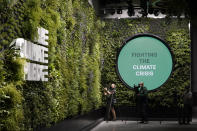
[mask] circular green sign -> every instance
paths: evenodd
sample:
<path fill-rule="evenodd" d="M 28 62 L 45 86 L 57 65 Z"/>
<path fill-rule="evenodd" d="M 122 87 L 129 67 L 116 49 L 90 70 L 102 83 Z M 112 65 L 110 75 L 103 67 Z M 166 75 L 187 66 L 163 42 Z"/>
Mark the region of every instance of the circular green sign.
<path fill-rule="evenodd" d="M 144 83 L 148 90 L 153 90 L 161 86 L 167 81 L 171 74 L 173 66 L 173 61 L 171 52 L 169 48 L 165 42 L 156 36 L 148 34 L 140 34 L 142 35 L 137 35 L 131 38 L 125 42 L 120 51 L 117 58 L 117 72 L 121 80 L 127 87 L 131 88 L 141 82 L 145 82 Z"/>

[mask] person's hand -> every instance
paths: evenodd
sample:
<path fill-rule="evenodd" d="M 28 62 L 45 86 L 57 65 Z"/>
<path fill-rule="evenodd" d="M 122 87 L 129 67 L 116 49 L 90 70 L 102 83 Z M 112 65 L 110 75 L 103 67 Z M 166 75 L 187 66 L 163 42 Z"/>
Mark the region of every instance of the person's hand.
<path fill-rule="evenodd" d="M 107 88 L 104 88 L 104 95 L 107 95 Z"/>

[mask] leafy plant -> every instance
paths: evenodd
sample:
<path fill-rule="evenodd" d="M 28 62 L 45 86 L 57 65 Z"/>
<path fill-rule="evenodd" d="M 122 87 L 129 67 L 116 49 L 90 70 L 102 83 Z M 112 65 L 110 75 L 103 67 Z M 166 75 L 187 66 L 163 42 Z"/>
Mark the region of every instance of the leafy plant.
<path fill-rule="evenodd" d="M 1 115 L 0 124 L 0 129 L 3 130 L 22 130 L 24 126 L 23 125 L 24 116 L 23 111 L 22 102 L 23 98 L 20 92 L 16 88 L 13 84 L 10 84 L 2 88 L 0 88 L 0 105 L 1 103 L 0 110 L 0 117 Z"/>

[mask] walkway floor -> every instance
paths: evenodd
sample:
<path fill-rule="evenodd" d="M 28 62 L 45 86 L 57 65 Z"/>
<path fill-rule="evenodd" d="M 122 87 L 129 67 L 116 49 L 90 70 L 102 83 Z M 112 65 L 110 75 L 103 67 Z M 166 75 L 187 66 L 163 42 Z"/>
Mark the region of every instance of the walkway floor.
<path fill-rule="evenodd" d="M 101 123 L 91 130 L 92 131 L 197 131 L 197 119 L 193 119 L 191 125 L 180 125 L 175 121 L 162 121 L 160 124 L 160 121 L 149 121 L 149 123 L 147 124 L 140 124 L 136 121 L 120 121 L 122 120 L 112 121 L 107 122 L 105 121 L 101 122 Z"/>

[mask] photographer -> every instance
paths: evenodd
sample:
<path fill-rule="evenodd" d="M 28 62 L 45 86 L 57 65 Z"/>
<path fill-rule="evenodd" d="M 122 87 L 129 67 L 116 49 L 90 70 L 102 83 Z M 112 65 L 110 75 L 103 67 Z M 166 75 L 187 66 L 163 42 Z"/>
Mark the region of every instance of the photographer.
<path fill-rule="evenodd" d="M 109 89 L 105 88 L 104 89 L 104 95 L 107 96 L 107 103 L 106 114 L 105 119 L 108 120 L 109 120 L 110 116 L 110 111 L 111 111 L 113 118 L 114 122 L 116 119 L 116 113 L 114 107 L 115 102 L 116 104 L 116 95 L 115 97 L 116 93 L 116 88 L 115 90 L 116 86 L 115 84 L 111 84 L 111 87 Z"/>
<path fill-rule="evenodd" d="M 134 85 L 134 90 L 135 94 L 134 99 L 135 99 L 136 107 L 135 111 L 138 117 L 140 114 L 139 110 L 140 112 L 140 107 L 139 103 L 140 101 L 139 88 L 140 88 L 139 83 L 138 85 Z"/>
<path fill-rule="evenodd" d="M 147 108 L 146 110 L 148 102 L 147 93 L 147 88 L 145 87 L 143 82 L 141 82 L 138 87 L 135 87 L 136 93 L 137 91 L 136 98 L 137 98 L 136 103 L 138 112 L 141 117 L 141 121 L 140 123 L 148 124 L 146 123 L 148 123 L 147 118 Z"/>

